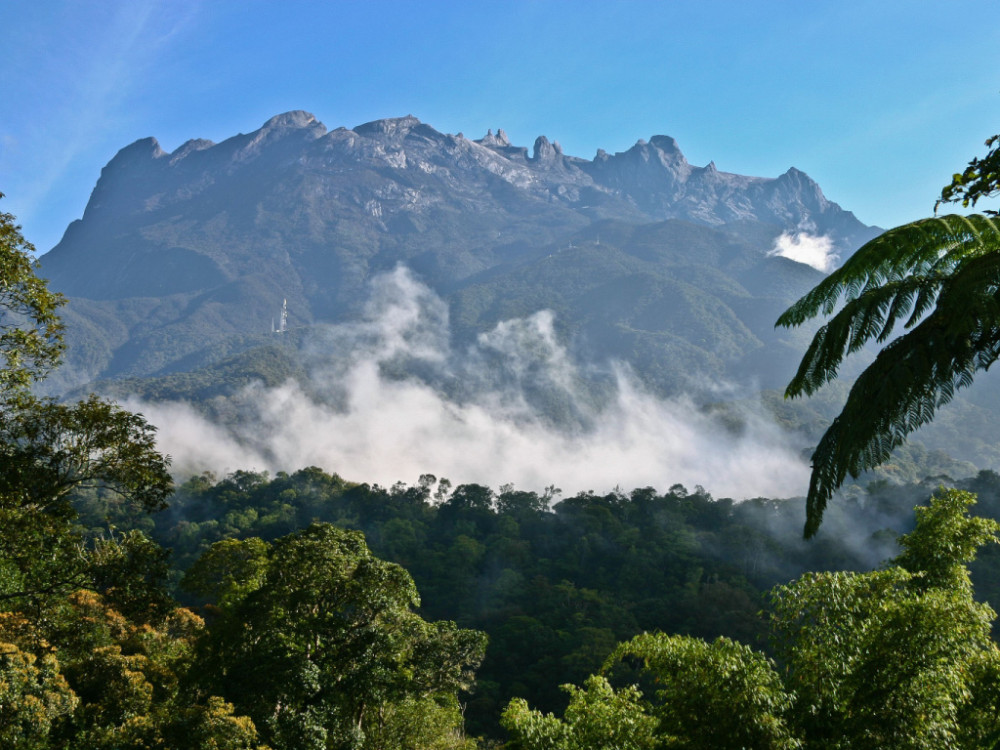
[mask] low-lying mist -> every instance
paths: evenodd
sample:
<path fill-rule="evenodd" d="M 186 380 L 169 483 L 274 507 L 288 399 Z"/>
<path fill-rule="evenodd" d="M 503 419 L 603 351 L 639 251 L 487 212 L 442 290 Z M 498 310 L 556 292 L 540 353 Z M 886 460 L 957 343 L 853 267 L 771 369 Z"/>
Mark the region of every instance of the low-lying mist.
<path fill-rule="evenodd" d="M 703 486 L 716 496 L 737 497 L 802 495 L 809 474 L 798 445 L 761 411 L 742 406 L 722 419 L 696 405 L 692 397 L 661 399 L 648 392 L 624 364 L 584 366 L 576 362 L 556 336 L 550 311 L 503 322 L 466 347 L 451 343 L 447 304 L 402 267 L 373 279 L 367 308 L 360 322 L 316 328 L 301 352 L 310 372 L 307 383 L 289 382 L 276 388 L 253 385 L 229 400 L 226 420 L 210 421 L 186 402 L 126 402 L 157 427 L 159 448 L 172 457 L 174 471 L 181 478 L 208 470 L 219 474 L 241 469 L 290 471 L 313 464 L 351 480 L 385 484 L 414 481 L 425 472 L 448 478 L 454 483 L 513 484 L 520 489 L 540 491 L 553 484 L 565 493 L 651 486 L 662 489 L 675 483 Z"/>

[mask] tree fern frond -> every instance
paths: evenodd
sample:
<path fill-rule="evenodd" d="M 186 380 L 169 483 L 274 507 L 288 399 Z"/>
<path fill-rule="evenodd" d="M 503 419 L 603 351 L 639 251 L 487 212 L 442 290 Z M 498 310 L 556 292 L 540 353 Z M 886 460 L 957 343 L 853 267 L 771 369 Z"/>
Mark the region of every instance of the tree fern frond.
<path fill-rule="evenodd" d="M 888 231 L 866 244 L 839 268 L 784 312 L 775 325 L 792 328 L 819 314 L 832 317 L 816 333 L 786 391 L 786 397 L 812 393 L 836 376 L 843 359 L 873 340 L 886 346 L 856 381 L 842 411 L 824 435 L 815 451 L 807 505 L 806 536 L 816 532 L 827 502 L 849 474 L 855 476 L 884 462 L 912 431 L 932 420 L 936 409 L 952 400 L 957 390 L 970 386 L 977 372 L 988 369 L 1000 356 L 1000 220 L 991 217 L 952 215 L 918 221 Z M 906 333 L 889 341 L 901 322 Z"/>
<path fill-rule="evenodd" d="M 927 275 L 947 257 L 946 264 L 957 264 L 969 255 L 1000 250 L 1000 226 L 995 219 L 978 215 L 969 216 L 949 215 L 914 222 L 888 231 L 868 242 L 840 267 L 782 314 L 775 325 L 786 327 L 798 326 L 819 314 L 831 315 L 841 298 L 849 300 L 892 281 L 915 275 Z"/>
<path fill-rule="evenodd" d="M 855 382 L 842 411 L 821 439 L 812 458 L 813 468 L 807 500 L 806 536 L 812 536 L 819 527 L 827 503 L 849 474 L 855 478 L 862 472 L 884 463 L 911 432 L 932 420 L 938 407 L 950 401 L 958 389 L 968 387 L 977 371 L 987 369 L 1000 355 L 1000 321 L 985 326 L 967 317 L 976 330 L 959 333 L 940 307 L 909 332 L 889 344 Z"/>
<path fill-rule="evenodd" d="M 876 338 L 879 343 L 883 343 L 890 338 L 899 320 L 907 314 L 914 307 L 914 300 L 919 299 L 931 285 L 926 281 L 922 279 L 900 291 L 891 302 L 888 310 L 883 320 L 881 329 Z"/>
<path fill-rule="evenodd" d="M 798 371 L 786 390 L 786 398 L 803 394 L 810 395 L 836 376 L 841 363 L 848 354 L 858 351 L 871 339 L 883 340 L 891 334 L 897 320 L 909 310 L 910 302 L 919 290 L 934 283 L 920 278 L 911 277 L 886 284 L 848 302 L 827 324 L 820 328 L 804 355 Z"/>
<path fill-rule="evenodd" d="M 936 275 L 927 279 L 919 286 L 913 304 L 910 316 L 903 325 L 907 329 L 912 328 L 931 308 L 936 303 L 940 289 L 944 281 L 944 279 Z M 881 344 L 885 339 L 879 339 Z"/>

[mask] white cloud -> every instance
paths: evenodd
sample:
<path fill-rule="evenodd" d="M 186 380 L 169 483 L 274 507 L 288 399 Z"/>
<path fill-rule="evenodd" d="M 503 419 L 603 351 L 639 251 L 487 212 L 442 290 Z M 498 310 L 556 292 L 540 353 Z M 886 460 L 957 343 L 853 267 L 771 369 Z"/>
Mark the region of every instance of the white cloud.
<path fill-rule="evenodd" d="M 501 323 L 463 352 L 449 346 L 447 305 L 402 268 L 374 280 L 370 305 L 361 323 L 332 326 L 316 338 L 304 354 L 313 364 L 313 376 L 305 388 L 291 382 L 277 388 L 249 387 L 228 405 L 234 417 L 225 425 L 211 424 L 189 405 L 177 403 L 129 404 L 158 426 L 159 447 L 172 456 L 179 475 L 211 470 L 219 473 L 244 468 L 292 471 L 313 464 L 352 480 L 391 484 L 399 480 L 413 482 L 424 472 L 446 477 L 454 483 L 475 482 L 495 487 L 509 482 L 522 489 L 540 490 L 554 484 L 567 493 L 651 486 L 662 490 L 673 484 L 702 485 L 715 494 L 737 498 L 801 494 L 809 471 L 785 435 L 769 419 L 746 410 L 741 416 L 745 426 L 737 434 L 697 408 L 689 398 L 659 399 L 644 389 L 624 366 L 612 366 L 610 395 L 595 400 L 582 372 L 556 337 L 550 312 Z M 558 427 L 537 408 L 539 401 L 562 406 L 572 417 Z M 420 377 L 398 373 L 419 371 Z"/>
<path fill-rule="evenodd" d="M 803 232 L 793 234 L 783 233 L 776 239 L 774 247 L 767 255 L 774 256 L 781 256 L 797 262 L 806 264 L 827 274 L 836 267 L 839 261 L 839 255 L 833 251 L 833 243 L 830 237 L 813 235 Z"/>

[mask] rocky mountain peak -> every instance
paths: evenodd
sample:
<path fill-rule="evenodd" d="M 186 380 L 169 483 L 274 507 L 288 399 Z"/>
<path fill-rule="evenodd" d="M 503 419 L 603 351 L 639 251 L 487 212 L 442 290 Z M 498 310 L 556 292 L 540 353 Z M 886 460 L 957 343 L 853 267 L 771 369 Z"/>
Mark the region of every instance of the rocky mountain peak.
<path fill-rule="evenodd" d="M 132 164 L 160 158 L 167 155 L 155 137 L 147 137 L 138 140 L 120 150 L 103 169 L 102 173 L 106 170 L 112 169 Z"/>
<path fill-rule="evenodd" d="M 306 128 L 319 124 L 325 132 L 326 128 L 317 119 L 313 114 L 302 110 L 295 110 L 277 115 L 266 121 L 262 127 L 262 130 L 297 129 Z"/>
<path fill-rule="evenodd" d="M 506 133 L 503 129 L 498 129 L 495 135 L 492 129 L 489 129 L 486 135 L 482 138 L 476 141 L 477 144 L 493 148 L 506 148 L 512 145 Z"/>
<path fill-rule="evenodd" d="M 546 136 L 542 135 L 535 139 L 533 147 L 532 160 L 536 162 L 550 162 L 563 155 L 562 148 L 558 142 L 550 142 Z"/>
<path fill-rule="evenodd" d="M 116 205 L 123 201 L 134 201 L 133 186 L 136 179 L 146 179 L 157 170 L 160 160 L 167 156 L 155 137 L 146 137 L 138 140 L 120 150 L 101 171 L 100 177 L 84 212 L 84 219 L 101 214 L 103 209 Z"/>
<path fill-rule="evenodd" d="M 653 135 L 649 141 L 649 145 L 666 154 L 674 156 L 681 160 L 686 160 L 676 141 L 673 137 L 662 135 Z"/>
<path fill-rule="evenodd" d="M 818 207 L 824 207 L 830 204 L 823 194 L 819 185 L 804 172 L 792 166 L 786 172 L 774 180 L 775 186 L 783 196 L 794 196 L 801 202 Z"/>
<path fill-rule="evenodd" d="M 194 152 L 203 151 L 216 145 L 212 140 L 198 138 L 188 140 L 170 154 L 170 164 L 172 165 Z"/>
<path fill-rule="evenodd" d="M 519 254 L 543 241 L 526 217 L 536 217 L 548 235 L 604 220 L 635 222 L 681 219 L 716 228 L 731 222 L 760 221 L 786 232 L 807 225 L 832 238 L 838 250 L 851 250 L 869 231 L 854 217 L 825 199 L 815 182 L 795 167 L 776 178 L 747 177 L 719 171 L 714 164 L 693 168 L 671 136 L 654 135 L 619 153 L 598 151 L 593 161 L 566 155 L 558 143 L 539 135 L 531 150 L 513 145 L 504 130 L 490 130 L 479 142 L 441 133 L 413 116 L 382 119 L 329 132 L 311 113 L 299 110 L 276 115 L 250 134 L 238 134 L 217 144 L 201 139 L 188 140 L 168 156 L 153 137 L 140 140 L 122 149 L 103 170 L 81 222 L 46 258 L 50 278 L 60 277 L 62 259 L 85 250 L 108 259 L 89 276 L 75 266 L 62 287 L 75 293 L 115 298 L 133 293 L 138 280 L 108 271 L 146 253 L 173 264 L 190 252 L 212 261 L 198 272 L 206 277 L 233 276 L 260 265 L 251 249 L 260 246 L 263 226 L 280 226 L 288 247 L 326 258 L 335 247 L 338 258 L 356 243 L 365 260 L 345 259 L 316 274 L 344 274 L 342 284 L 367 277 L 366 264 L 394 263 L 400 247 L 412 248 L 418 270 L 450 278 L 456 259 L 439 260 L 437 246 L 488 247 L 521 243 Z M 490 249 L 462 256 L 461 267 L 474 274 L 489 268 Z M 178 229 L 178 217 L 195 214 L 206 221 L 203 234 Z M 136 233 L 112 248 L 105 237 L 111 229 L 121 237 Z M 202 284 L 184 276 L 183 289 Z M 276 243 L 268 238 L 264 252 L 272 253 Z M 468 227 L 479 227 L 473 239 Z"/>
<path fill-rule="evenodd" d="M 353 128 L 354 132 L 361 135 L 370 136 L 384 135 L 389 136 L 404 136 L 411 130 L 422 124 L 420 120 L 412 115 L 408 115 L 404 117 L 381 119 L 362 124 Z"/>

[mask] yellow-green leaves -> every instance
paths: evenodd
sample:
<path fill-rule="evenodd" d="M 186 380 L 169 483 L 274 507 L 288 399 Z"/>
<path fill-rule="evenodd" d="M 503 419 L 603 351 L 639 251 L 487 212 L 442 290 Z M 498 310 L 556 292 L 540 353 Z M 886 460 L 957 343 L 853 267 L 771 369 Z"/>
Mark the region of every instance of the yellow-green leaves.
<path fill-rule="evenodd" d="M 72 713 L 79 702 L 60 672 L 55 655 L 47 654 L 40 658 L 29 652 L 23 651 L 17 645 L 0 640 L 0 746 L 14 750 L 25 750 L 48 747 L 48 735 L 54 722 Z"/>
<path fill-rule="evenodd" d="M 660 720 L 646 712 L 641 693 L 636 687 L 628 687 L 615 691 L 604 676 L 596 675 L 588 678 L 583 689 L 570 685 L 561 686 L 570 696 L 569 704 L 562 719 L 530 709 L 523 699 L 513 699 L 504 711 L 501 722 L 513 737 L 511 747 L 529 750 L 652 750 L 660 745 L 655 733 Z"/>

